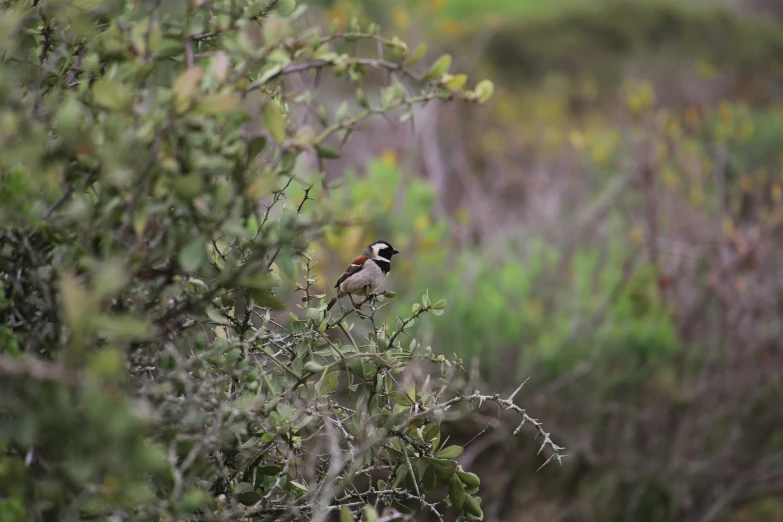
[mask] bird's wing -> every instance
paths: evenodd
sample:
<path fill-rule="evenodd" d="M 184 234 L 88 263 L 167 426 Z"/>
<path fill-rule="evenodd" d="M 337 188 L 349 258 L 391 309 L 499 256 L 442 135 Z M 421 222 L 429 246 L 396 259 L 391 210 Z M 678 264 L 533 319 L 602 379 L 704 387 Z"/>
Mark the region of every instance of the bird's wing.
<path fill-rule="evenodd" d="M 352 275 L 358 272 L 364 265 L 368 258 L 364 256 L 357 256 L 351 263 L 343 272 L 337 281 L 335 288 L 339 288 L 342 282 Z"/>

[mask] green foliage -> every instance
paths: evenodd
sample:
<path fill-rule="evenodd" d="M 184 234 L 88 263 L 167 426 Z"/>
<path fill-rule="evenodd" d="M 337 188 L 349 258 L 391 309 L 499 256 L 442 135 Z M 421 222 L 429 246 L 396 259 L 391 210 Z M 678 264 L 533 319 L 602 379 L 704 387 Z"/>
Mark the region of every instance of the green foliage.
<path fill-rule="evenodd" d="M 0 340 L 0 459 L 0 516 L 1 520 L 112 518 L 135 520 L 271 520 L 292 516 L 318 519 L 336 511 L 345 520 L 362 510 L 366 520 L 378 520 L 376 509 L 440 511 L 449 507 L 480 520 L 478 478 L 457 466 L 462 449 L 441 436 L 440 424 L 448 408 L 487 402 L 515 411 L 545 439 L 549 461 L 561 459 L 560 449 L 534 420 L 509 399 L 463 392 L 449 381 L 465 371 L 459 358 L 449 359 L 411 335 L 411 326 L 444 314 L 446 300 L 431 300 L 428 292 L 395 321 L 383 322 L 392 292 L 363 301 L 364 311 L 326 312 L 326 295 L 317 292 L 314 253 L 308 246 L 332 219 L 322 162 L 335 158 L 360 123 L 374 115 L 409 117 L 413 105 L 441 98 L 484 102 L 493 88 L 484 81 L 472 92 L 440 60 L 429 74 L 401 65 L 410 58 L 407 44 L 358 25 L 326 34 L 304 22 L 304 7 L 292 2 L 34 2 L 4 1 L 0 38 Z M 354 85 L 358 107 L 331 110 L 315 104 L 313 92 L 291 87 L 289 76 L 316 69 Z M 364 77 L 370 68 L 387 69 L 391 78 L 376 104 L 364 92 L 376 87 Z M 365 58 L 346 44 L 358 42 L 386 50 L 386 57 Z M 406 370 L 414 366 L 441 372 L 418 383 Z M 284 302 L 285 287 L 293 287 L 298 305 Z M 395 186 L 394 176 L 380 172 L 389 190 Z M 372 474 L 378 482 L 368 487 L 358 477 Z M 419 185 L 416 205 L 431 197 Z"/>
<path fill-rule="evenodd" d="M 622 359 L 639 370 L 654 359 L 676 354 L 678 341 L 671 314 L 661 300 L 652 267 L 639 268 L 629 281 L 626 275 L 627 252 L 622 245 L 620 229 L 613 234 L 617 239 L 606 256 L 596 247 L 580 247 L 564 265 L 558 247 L 543 238 L 527 238 L 523 248 L 512 238 L 502 249 L 502 255 L 490 255 L 480 250 L 467 249 L 450 254 L 441 247 L 448 242 L 449 227 L 445 221 L 432 218 L 435 195 L 431 187 L 417 179 L 405 180 L 400 168 L 380 159 L 370 164 L 364 177 L 349 175 L 346 191 L 335 191 L 332 195 L 342 205 L 370 218 L 373 224 L 364 233 L 368 235 L 386 233 L 404 237 L 401 248 L 416 250 L 416 270 L 408 267 L 402 258 L 394 270 L 407 280 L 405 287 L 417 288 L 425 284 L 449 296 L 449 312 L 434 335 L 438 342 L 451 347 L 462 358 L 481 357 L 485 377 L 495 383 L 523 368 L 543 362 L 541 370 L 561 376 L 584 361 L 584 337 L 590 334 L 597 349 L 591 350 L 591 361 L 611 365 Z M 326 245 L 342 248 L 352 237 L 348 232 L 331 236 Z M 400 291 L 400 304 L 416 296 L 412 292 Z M 404 210 L 388 221 L 389 210 L 401 206 Z M 406 305 L 398 304 L 396 312 L 402 314 Z M 569 285 L 553 284 L 566 279 Z M 367 239 L 362 237 L 355 240 L 360 244 Z"/>

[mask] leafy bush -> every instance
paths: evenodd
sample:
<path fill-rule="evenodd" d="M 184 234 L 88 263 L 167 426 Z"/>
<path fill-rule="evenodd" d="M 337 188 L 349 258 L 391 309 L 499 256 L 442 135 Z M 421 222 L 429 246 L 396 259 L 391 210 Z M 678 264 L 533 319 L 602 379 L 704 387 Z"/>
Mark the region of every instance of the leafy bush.
<path fill-rule="evenodd" d="M 513 401 L 449 383 L 465 369 L 458 357 L 448 360 L 407 332 L 427 314 L 442 315 L 447 302 L 424 296 L 396 322 L 382 322 L 391 293 L 365 301 L 363 311 L 325 312 L 325 295 L 316 292 L 315 257 L 308 244 L 332 218 L 322 168 L 368 117 L 380 114 L 407 119 L 413 105 L 443 98 L 482 102 L 492 94 L 488 81 L 464 90 L 465 76 L 448 74 L 449 56 L 420 71 L 410 68 L 424 53 L 358 24 L 326 34 L 303 23 L 304 8 L 291 0 L 243 2 L 28 2 L 4 1 L 0 30 L 0 305 L 1 315 L 0 392 L 0 520 L 75 520 L 84 518 L 225 520 L 320 519 L 339 510 L 341 519 L 377 520 L 382 507 L 392 520 L 402 510 L 423 509 L 439 515 L 449 505 L 463 518 L 482 519 L 478 477 L 457 465 L 462 449 L 441 437 L 439 423 L 484 402 L 514 411 L 540 435 L 549 453 L 543 463 L 562 457 L 549 435 Z M 359 85 L 374 68 L 386 71 L 391 79 L 376 102 L 358 86 L 355 105 L 331 111 L 315 103 L 315 94 L 290 79 L 306 71 L 325 72 Z M 300 303 L 285 310 L 282 285 L 293 286 Z M 441 378 L 416 379 L 420 369 L 441 371 Z"/>

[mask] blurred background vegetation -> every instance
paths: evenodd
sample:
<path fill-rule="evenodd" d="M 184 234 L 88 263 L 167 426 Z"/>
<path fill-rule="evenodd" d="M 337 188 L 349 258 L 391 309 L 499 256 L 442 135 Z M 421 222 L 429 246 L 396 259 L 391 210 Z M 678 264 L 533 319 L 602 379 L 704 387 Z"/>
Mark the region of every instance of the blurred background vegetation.
<path fill-rule="evenodd" d="M 380 122 L 353 143 L 342 160 L 326 166 L 330 177 L 343 183 L 331 197 L 347 218 L 365 218 L 371 225 L 333 228 L 318 246 L 321 272 L 331 281 L 352 253 L 377 236 L 387 237 L 403 252 L 387 285 L 401 295 L 400 308 L 423 287 L 448 299 L 449 311 L 434 329 L 418 333 L 479 366 L 482 379 L 501 391 L 528 377 L 526 400 L 552 415 L 550 428 L 562 436 L 571 456 L 565 467 L 538 473 L 527 444 L 500 432 L 462 457 L 492 478 L 484 499 L 489 520 L 654 521 L 679 520 L 783 520 L 783 419 L 780 372 L 783 367 L 783 69 L 783 3 L 760 0 L 712 1 L 446 0 L 412 1 L 321 0 L 323 22 L 345 24 L 355 16 L 430 45 L 428 56 L 451 52 L 455 71 L 491 77 L 497 86 L 491 109 L 431 104 L 404 124 Z M 481 420 L 453 426 L 454 436 L 467 435 Z"/>

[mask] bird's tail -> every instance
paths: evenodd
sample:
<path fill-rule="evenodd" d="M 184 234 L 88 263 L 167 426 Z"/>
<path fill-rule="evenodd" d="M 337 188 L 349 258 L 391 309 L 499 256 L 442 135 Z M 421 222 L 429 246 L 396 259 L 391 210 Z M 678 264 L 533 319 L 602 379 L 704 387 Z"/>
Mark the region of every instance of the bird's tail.
<path fill-rule="evenodd" d="M 334 296 L 330 301 L 327 306 L 327 311 L 331 310 L 332 307 L 336 304 L 338 297 L 336 296 Z"/>

